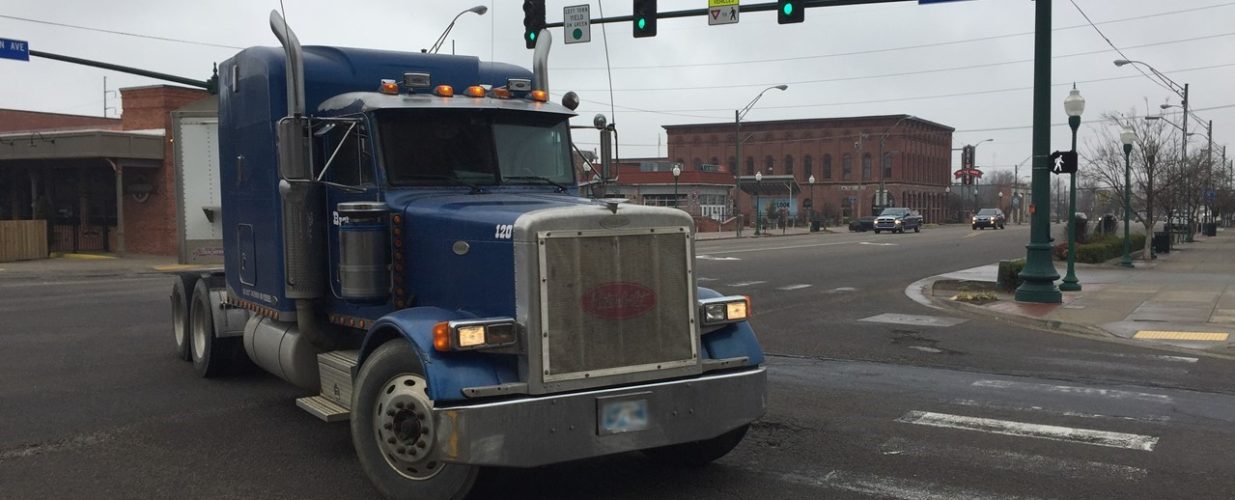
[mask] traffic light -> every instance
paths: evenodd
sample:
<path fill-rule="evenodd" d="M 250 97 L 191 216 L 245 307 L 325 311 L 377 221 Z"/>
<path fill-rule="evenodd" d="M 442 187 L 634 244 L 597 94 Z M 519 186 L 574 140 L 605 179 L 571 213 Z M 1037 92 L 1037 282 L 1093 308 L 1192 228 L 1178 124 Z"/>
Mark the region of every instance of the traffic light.
<path fill-rule="evenodd" d="M 778 0 L 777 17 L 778 24 L 800 23 L 804 21 L 804 9 L 802 0 Z"/>
<path fill-rule="evenodd" d="M 632 13 L 633 29 L 633 35 L 635 38 L 648 37 L 654 37 L 657 33 L 657 4 L 656 0 L 634 0 Z"/>
<path fill-rule="evenodd" d="M 523 5 L 525 30 L 523 36 L 526 48 L 531 49 L 535 49 L 537 38 L 540 32 L 546 26 L 545 15 L 545 0 L 524 0 Z"/>

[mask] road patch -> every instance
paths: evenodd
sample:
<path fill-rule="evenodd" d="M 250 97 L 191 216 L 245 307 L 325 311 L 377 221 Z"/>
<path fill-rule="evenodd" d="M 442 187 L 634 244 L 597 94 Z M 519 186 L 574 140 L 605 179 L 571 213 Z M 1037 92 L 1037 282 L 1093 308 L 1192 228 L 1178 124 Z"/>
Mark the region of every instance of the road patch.
<path fill-rule="evenodd" d="M 1081 444 L 1145 451 L 1153 451 L 1158 441 L 1157 437 L 1126 433 L 1009 421 L 920 411 L 908 411 L 896 421 L 911 424 L 991 433 L 995 434 L 1043 439 Z"/>

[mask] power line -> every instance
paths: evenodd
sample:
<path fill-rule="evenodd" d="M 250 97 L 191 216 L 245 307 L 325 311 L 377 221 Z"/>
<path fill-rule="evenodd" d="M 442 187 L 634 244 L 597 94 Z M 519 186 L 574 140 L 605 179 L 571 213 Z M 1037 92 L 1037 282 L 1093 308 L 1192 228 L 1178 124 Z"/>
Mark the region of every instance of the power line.
<path fill-rule="evenodd" d="M 732 65 L 744 65 L 762 63 L 793 62 L 806 60 L 892 52 L 924 48 L 929 48 L 1032 35 L 1035 33 L 1031 31 L 958 40 L 866 50 L 784 58 L 739 60 L 708 63 L 613 66 L 613 70 L 675 69 L 682 68 Z M 1178 10 L 1105 21 L 1097 24 L 1112 24 L 1144 19 L 1155 19 L 1163 16 L 1187 13 L 1235 5 L 1235 3 L 1225 3 L 1189 9 Z M 592 71 L 606 69 L 602 67 L 567 66 L 555 69 L 559 71 Z M 1082 24 L 1052 29 L 1053 32 L 1070 30 L 1092 26 L 1092 24 Z"/>
<path fill-rule="evenodd" d="M 1120 48 L 1115 45 L 1093 22 L 1074 0 L 1069 0 L 1070 2 L 1082 16 L 1107 44 L 1112 48 L 1125 60 L 1130 60 L 1131 58 L 1125 55 Z M 1137 65 L 1133 65 L 1140 74 L 1163 87 L 1174 92 L 1176 91 L 1165 83 L 1151 77 L 1141 68 Z"/>
<path fill-rule="evenodd" d="M 0 18 L 74 29 L 105 33 L 124 36 L 187 44 L 239 50 L 243 50 L 246 47 L 240 47 L 214 43 L 149 35 L 120 31 L 103 29 L 35 19 L 0 14 Z"/>
<path fill-rule="evenodd" d="M 780 82 L 791 85 L 800 85 L 896 77 L 913 76 L 932 73 L 960 71 L 1006 65 L 1030 63 L 1034 58 L 947 67 L 910 71 L 858 76 L 849 76 L 823 79 Z M 771 84 L 764 82 L 759 83 L 697 86 L 689 87 L 659 87 L 614 89 L 618 92 L 650 92 L 681 91 L 763 87 Z M 1235 32 L 1222 33 L 1139 45 L 1129 48 L 1140 48 L 1185 43 L 1211 39 L 1235 36 Z M 1107 53 L 1108 49 L 1103 49 L 1053 56 L 1052 59 L 1060 59 Z M 574 90 L 581 92 L 598 92 L 603 90 L 583 88 Z"/>

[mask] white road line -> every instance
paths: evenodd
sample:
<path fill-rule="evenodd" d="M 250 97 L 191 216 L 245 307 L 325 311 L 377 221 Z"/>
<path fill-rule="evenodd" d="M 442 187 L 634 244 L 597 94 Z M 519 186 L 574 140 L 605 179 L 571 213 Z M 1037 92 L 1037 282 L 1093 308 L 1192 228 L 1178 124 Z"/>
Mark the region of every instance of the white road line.
<path fill-rule="evenodd" d="M 714 278 L 701 277 L 697 278 L 698 283 L 699 282 L 708 282 L 715 281 L 718 279 Z"/>
<path fill-rule="evenodd" d="M 1088 354 L 1098 356 L 1103 356 L 1127 359 L 1145 359 L 1170 362 L 1187 363 L 1197 363 L 1200 358 L 1192 357 L 1165 355 L 1112 353 L 1104 351 L 1094 350 L 1078 350 L 1050 349 L 1055 352 L 1065 352 L 1069 354 Z"/>
<path fill-rule="evenodd" d="M 1130 399 L 1168 404 L 1173 403 L 1173 399 L 1168 395 L 1135 392 L 1118 390 L 1079 387 L 1043 384 L 1039 384 L 994 380 L 978 380 L 971 386 L 1001 389 L 1013 389 L 1043 392 L 1102 396 L 1117 399 Z"/>
<path fill-rule="evenodd" d="M 903 456 L 929 459 L 936 462 L 942 462 L 978 464 L 982 467 L 1008 471 L 1025 472 L 1050 477 L 1065 477 L 1075 479 L 1091 480 L 1099 478 L 1132 481 L 1144 480 L 1148 475 L 1148 471 L 1138 467 L 1068 458 L 1037 455 L 1006 450 L 988 449 L 960 444 L 956 445 L 943 443 L 917 443 L 901 437 L 894 437 L 880 446 L 880 453 L 889 456 Z"/>
<path fill-rule="evenodd" d="M 897 244 L 893 243 L 889 243 L 871 242 L 864 241 L 859 243 L 863 245 L 878 246 L 897 246 Z"/>
<path fill-rule="evenodd" d="M 1124 433 L 1036 424 L 918 411 L 910 411 L 896 420 L 900 422 L 918 425 L 984 432 L 1003 435 L 1044 439 L 1090 445 L 1146 451 L 1152 451 L 1158 441 L 1158 437 Z"/>
<path fill-rule="evenodd" d="M 765 281 L 746 281 L 742 282 L 738 282 L 725 285 L 731 287 L 744 287 L 748 286 L 762 284 L 767 282 Z"/>
<path fill-rule="evenodd" d="M 909 349 L 919 350 L 920 351 L 935 354 L 942 353 L 943 351 L 939 349 L 934 348 L 925 346 L 908 346 Z"/>
<path fill-rule="evenodd" d="M 874 475 L 837 470 L 833 470 L 821 477 L 799 472 L 779 473 L 779 478 L 785 481 L 803 485 L 858 493 L 886 498 L 909 500 L 1029 500 L 1036 497 L 1003 496 L 981 491 L 972 490 L 911 479 L 882 477 Z"/>
<path fill-rule="evenodd" d="M 965 319 L 938 316 L 918 315 L 891 313 L 885 313 L 861 319 L 859 321 L 866 322 L 921 326 L 940 327 L 951 327 L 965 322 Z"/>
<path fill-rule="evenodd" d="M 715 257 L 711 255 L 697 255 L 695 259 L 701 260 L 724 261 L 740 261 L 742 258 L 734 257 Z"/>
<path fill-rule="evenodd" d="M 1171 417 L 1163 415 L 1149 415 L 1140 417 L 1098 414 L 1047 408 L 1039 406 L 1033 406 L 1010 404 L 987 401 L 979 401 L 968 399 L 955 399 L 950 404 L 972 407 L 978 407 L 999 410 L 1006 410 L 1026 412 L 1039 412 L 1071 417 L 1115 419 L 1148 422 L 1168 422 Z"/>
<path fill-rule="evenodd" d="M 795 285 L 790 285 L 776 288 L 779 290 L 785 291 L 789 291 L 807 288 L 814 286 L 810 284 L 793 284 Z"/>
<path fill-rule="evenodd" d="M 828 291 L 827 293 L 832 294 L 836 293 L 851 292 L 856 292 L 858 288 L 850 287 L 839 287 Z"/>
<path fill-rule="evenodd" d="M 806 248 L 823 247 L 832 246 L 857 244 L 859 242 L 833 242 L 829 243 L 812 244 L 798 245 L 792 245 L 777 247 L 766 247 L 746 249 L 723 251 L 708 252 L 709 255 L 719 255 L 739 253 L 762 252 L 774 250 L 780 250 Z"/>

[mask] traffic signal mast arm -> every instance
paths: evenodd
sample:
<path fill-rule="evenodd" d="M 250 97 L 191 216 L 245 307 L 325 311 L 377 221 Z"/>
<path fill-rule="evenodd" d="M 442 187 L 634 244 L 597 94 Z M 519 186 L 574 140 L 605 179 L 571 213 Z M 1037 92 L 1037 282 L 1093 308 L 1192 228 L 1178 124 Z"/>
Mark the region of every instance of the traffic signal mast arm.
<path fill-rule="evenodd" d="M 917 0 L 800 0 L 801 8 L 827 7 L 912 1 Z M 661 12 L 655 13 L 658 19 L 687 17 L 704 16 L 710 15 L 708 8 Z M 742 13 L 768 11 L 776 11 L 780 5 L 776 2 L 748 5 L 740 5 L 738 10 Z M 592 19 L 590 24 L 599 24 L 623 22 L 631 22 L 635 20 L 634 15 L 626 15 Z M 545 24 L 546 28 L 564 27 L 564 23 L 560 21 Z"/>

